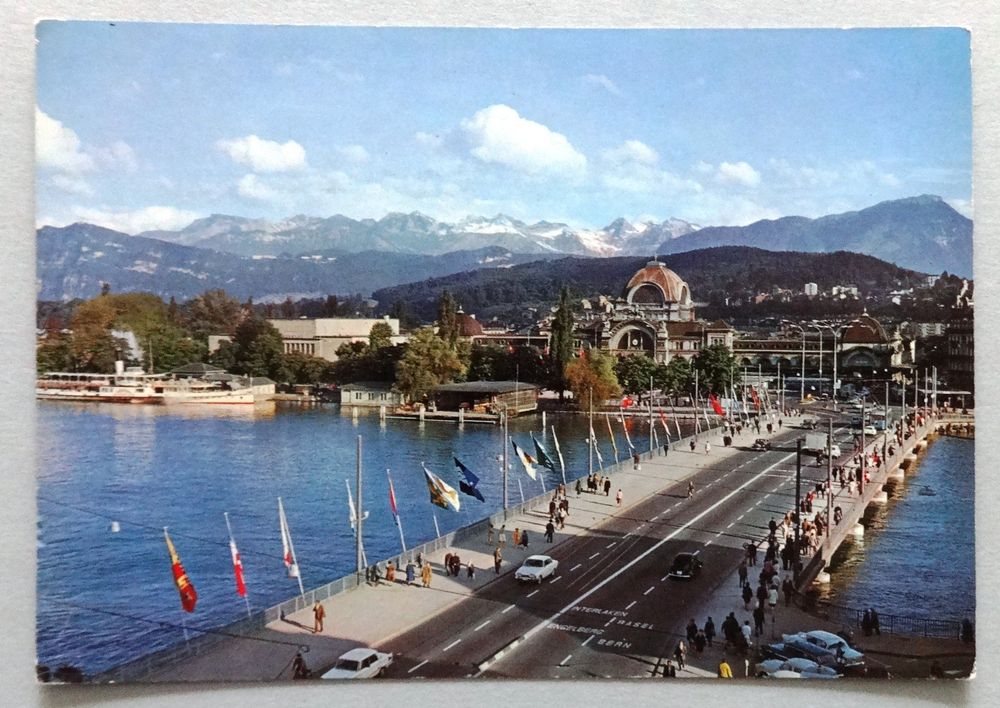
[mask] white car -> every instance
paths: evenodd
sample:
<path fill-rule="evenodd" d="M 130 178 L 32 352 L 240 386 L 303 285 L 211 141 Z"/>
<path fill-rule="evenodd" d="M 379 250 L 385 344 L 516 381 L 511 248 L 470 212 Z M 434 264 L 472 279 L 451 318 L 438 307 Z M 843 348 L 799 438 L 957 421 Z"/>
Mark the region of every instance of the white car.
<path fill-rule="evenodd" d="M 822 630 L 814 630 L 790 635 L 782 634 L 782 641 L 788 646 L 805 651 L 815 656 L 818 661 L 825 663 L 831 659 L 836 661 L 837 656 L 841 655 L 841 663 L 846 666 L 864 663 L 864 654 L 851 647 L 841 636 Z"/>
<path fill-rule="evenodd" d="M 361 679 L 372 678 L 381 674 L 393 661 L 393 654 L 380 652 L 370 648 L 360 647 L 351 650 L 340 656 L 334 666 L 322 675 L 320 679 Z"/>
<path fill-rule="evenodd" d="M 546 555 L 535 555 L 527 557 L 523 564 L 515 573 L 515 579 L 519 581 L 528 581 L 540 583 L 546 578 L 553 576 L 558 566 L 558 561 Z"/>
<path fill-rule="evenodd" d="M 792 672 L 796 674 L 795 678 L 837 678 L 841 675 L 833 668 L 821 665 L 814 661 L 799 657 L 794 657 L 783 661 L 779 659 L 772 659 L 760 662 L 756 665 L 757 677 L 772 677 L 776 678 L 787 677 L 787 672 Z"/>
<path fill-rule="evenodd" d="M 867 437 L 874 437 L 878 435 L 878 432 L 873 425 L 868 425 L 863 428 L 863 434 Z"/>

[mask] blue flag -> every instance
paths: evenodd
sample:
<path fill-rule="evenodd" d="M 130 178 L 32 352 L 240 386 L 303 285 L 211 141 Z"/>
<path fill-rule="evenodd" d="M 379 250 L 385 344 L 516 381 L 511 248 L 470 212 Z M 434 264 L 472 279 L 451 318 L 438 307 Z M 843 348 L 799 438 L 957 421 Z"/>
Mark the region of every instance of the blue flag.
<path fill-rule="evenodd" d="M 476 475 L 456 457 L 453 455 L 453 460 L 465 479 L 459 481 L 459 490 L 463 493 L 476 498 L 481 502 L 485 502 L 485 499 L 481 493 L 476 487 L 479 481 L 478 475 Z"/>

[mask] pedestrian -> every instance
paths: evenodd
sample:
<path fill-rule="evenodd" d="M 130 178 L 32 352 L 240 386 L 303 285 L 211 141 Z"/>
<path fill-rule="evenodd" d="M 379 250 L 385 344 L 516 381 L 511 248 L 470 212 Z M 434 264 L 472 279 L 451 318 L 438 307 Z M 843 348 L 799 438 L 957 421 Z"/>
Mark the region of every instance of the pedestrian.
<path fill-rule="evenodd" d="M 753 592 L 748 582 L 748 584 L 743 585 L 742 597 L 744 604 L 745 610 L 749 611 L 750 609 L 751 602 L 753 599 Z"/>
<path fill-rule="evenodd" d="M 687 497 L 689 498 L 693 496 L 695 489 L 693 481 L 689 481 L 688 483 L 687 492 Z"/>
<path fill-rule="evenodd" d="M 422 569 L 424 565 L 423 560 L 423 556 L 422 552 L 418 552 L 416 558 L 417 566 Z"/>
<path fill-rule="evenodd" d="M 494 559 L 495 573 L 499 576 L 502 562 L 502 557 L 501 552 L 498 546 L 494 551 Z"/>
<path fill-rule="evenodd" d="M 687 647 L 684 640 L 679 640 L 674 651 L 674 656 L 677 662 L 679 668 L 683 670 L 685 667 L 685 659 L 687 651 Z"/>
<path fill-rule="evenodd" d="M 707 455 L 710 453 L 711 449 L 711 445 L 709 441 L 706 441 L 704 445 L 705 454 Z"/>
<path fill-rule="evenodd" d="M 753 629 L 751 628 L 749 620 L 745 620 L 744 624 L 741 628 L 742 634 L 745 641 L 746 648 L 752 647 L 753 643 L 752 644 Z"/>
<path fill-rule="evenodd" d="M 778 420 L 778 427 L 779 431 L 781 430 L 783 423 L 783 421 L 780 417 Z"/>
<path fill-rule="evenodd" d="M 326 613 L 324 606 L 320 602 L 316 602 L 313 608 L 314 620 L 314 633 L 322 633 L 324 626 L 324 621 Z"/>
<path fill-rule="evenodd" d="M 506 535 L 505 524 L 501 526 L 498 535 L 498 541 L 499 547 L 503 548 L 506 544 Z"/>
<path fill-rule="evenodd" d="M 430 563 L 426 563 L 422 568 L 421 573 L 422 583 L 424 588 L 429 588 L 431 584 L 432 570 Z"/>
<path fill-rule="evenodd" d="M 716 635 L 716 628 L 711 616 L 709 616 L 706 621 L 703 630 L 707 640 L 708 646 L 712 648 L 714 638 Z"/>
<path fill-rule="evenodd" d="M 664 668 L 664 678 L 676 678 L 676 669 L 674 666 L 672 660 L 668 659 Z"/>
<path fill-rule="evenodd" d="M 754 628 L 755 633 L 758 637 L 762 636 L 764 630 L 765 616 L 765 612 L 762 606 L 759 606 L 753 610 Z"/>
<path fill-rule="evenodd" d="M 732 671 L 730 666 L 727 661 L 726 657 L 723 657 L 718 666 L 717 677 L 724 679 L 732 679 L 733 677 Z"/>
<path fill-rule="evenodd" d="M 546 526 L 545 533 L 545 541 L 552 544 L 553 540 L 554 532 L 555 528 L 551 518 L 550 518 Z"/>
<path fill-rule="evenodd" d="M 512 536 L 512 542 L 514 547 L 520 546 L 521 534 L 519 528 L 515 527 Z"/>
<path fill-rule="evenodd" d="M 605 497 L 609 496 L 611 487 L 611 482 L 609 478 L 605 478 L 604 481 L 604 487 Z"/>
<path fill-rule="evenodd" d="M 704 632 L 699 629 L 696 634 L 694 640 L 694 645 L 696 649 L 699 654 L 703 653 L 704 650 L 707 643 L 707 638 Z"/>
<path fill-rule="evenodd" d="M 880 627 L 878 614 L 874 608 L 871 608 L 871 623 L 872 629 L 875 634 L 880 636 Z"/>
<path fill-rule="evenodd" d="M 449 551 L 444 557 L 443 561 L 446 572 L 447 575 L 451 575 L 452 563 L 453 556 Z"/>
<path fill-rule="evenodd" d="M 528 533 L 526 529 L 521 535 L 521 546 L 525 549 L 527 549 L 529 544 Z"/>
<path fill-rule="evenodd" d="M 769 522 L 768 526 L 772 536 L 776 535 L 777 529 L 777 523 L 772 516 Z"/>
<path fill-rule="evenodd" d="M 748 565 L 752 566 L 756 566 L 757 548 L 756 544 L 752 540 L 748 543 L 747 547 Z"/>
<path fill-rule="evenodd" d="M 494 541 L 495 528 L 493 524 L 489 522 L 488 527 L 487 545 L 492 546 Z"/>
<path fill-rule="evenodd" d="M 616 506 L 621 506 L 621 504 L 623 497 L 623 493 L 621 488 L 619 488 L 616 494 Z"/>
<path fill-rule="evenodd" d="M 411 561 L 406 564 L 406 582 L 408 586 L 413 584 L 415 581 L 416 572 L 415 574 L 415 564 Z"/>
<path fill-rule="evenodd" d="M 461 565 L 460 558 L 458 554 L 454 554 L 452 560 L 452 576 L 458 577 L 460 573 Z"/>
<path fill-rule="evenodd" d="M 293 676 L 294 679 L 305 679 L 309 678 L 310 672 L 305 662 L 301 652 L 297 652 L 292 662 Z"/>
<path fill-rule="evenodd" d="M 778 600 L 778 590 L 777 586 L 772 584 L 769 588 L 768 593 L 768 604 L 770 609 L 773 614 L 777 604 Z"/>
<path fill-rule="evenodd" d="M 870 609 L 866 609 L 863 614 L 861 622 L 862 629 L 864 636 L 871 636 L 872 632 L 871 613 Z"/>
<path fill-rule="evenodd" d="M 467 565 L 467 578 L 474 581 L 475 575 L 475 567 L 474 562 L 470 560 L 470 561 Z"/>
<path fill-rule="evenodd" d="M 565 520 L 567 516 L 567 512 L 563 509 L 558 509 L 558 517 L 559 528 L 562 529 L 565 527 Z"/>
<path fill-rule="evenodd" d="M 760 584 L 758 586 L 756 593 L 756 597 L 758 601 L 758 606 L 763 607 L 768 597 L 768 591 L 765 585 L 763 579 L 764 575 L 762 571 L 761 577 L 762 576 Z"/>
<path fill-rule="evenodd" d="M 581 482 L 579 478 L 576 481 L 575 486 L 575 490 L 577 498 L 581 495 L 582 489 Z"/>
<path fill-rule="evenodd" d="M 698 628 L 693 618 L 691 618 L 686 628 L 686 636 L 689 643 L 693 642 L 698 632 Z"/>
<path fill-rule="evenodd" d="M 633 468 L 635 471 L 639 471 L 641 467 L 640 464 L 640 456 L 638 452 L 633 452 Z"/>
<path fill-rule="evenodd" d="M 740 587 L 743 587 L 747 582 L 747 565 L 746 558 L 741 560 L 741 561 L 738 567 L 738 572 Z"/>
<path fill-rule="evenodd" d="M 387 562 L 386 573 L 386 581 L 391 584 L 395 582 L 395 572 L 396 568 L 391 560 Z"/>

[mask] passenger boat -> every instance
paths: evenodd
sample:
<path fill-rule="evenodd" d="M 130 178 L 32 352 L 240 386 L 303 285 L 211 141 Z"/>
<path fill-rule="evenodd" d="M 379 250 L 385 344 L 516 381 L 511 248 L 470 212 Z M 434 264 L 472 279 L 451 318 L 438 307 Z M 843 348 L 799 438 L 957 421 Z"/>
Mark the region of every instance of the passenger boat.
<path fill-rule="evenodd" d="M 138 367 L 125 368 L 123 362 L 117 361 L 114 374 L 91 374 L 71 372 L 48 372 L 36 380 L 36 398 L 42 400 L 65 401 L 86 401 L 116 403 L 158 404 L 163 402 L 162 393 L 158 392 L 148 376 Z"/>
<path fill-rule="evenodd" d="M 170 381 L 157 384 L 157 390 L 161 391 L 163 403 L 169 405 L 196 404 L 251 405 L 255 402 L 253 391 L 250 387 L 233 388 L 223 383 L 194 380 L 186 381 Z"/>

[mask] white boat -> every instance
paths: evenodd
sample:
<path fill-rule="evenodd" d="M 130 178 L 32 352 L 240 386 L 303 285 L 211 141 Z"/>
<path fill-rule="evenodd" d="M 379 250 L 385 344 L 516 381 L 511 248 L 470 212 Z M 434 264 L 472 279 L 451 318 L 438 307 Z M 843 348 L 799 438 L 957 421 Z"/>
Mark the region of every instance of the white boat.
<path fill-rule="evenodd" d="M 226 389 L 220 386 L 205 382 L 185 382 L 178 385 L 166 384 L 162 386 L 162 402 L 168 405 L 197 404 L 250 405 L 255 404 L 254 395 L 251 388 Z"/>
<path fill-rule="evenodd" d="M 89 374 L 70 372 L 49 372 L 36 379 L 36 398 L 41 400 L 60 401 L 86 401 L 116 403 L 125 403 L 158 404 L 163 402 L 163 396 L 154 386 L 149 377 L 138 367 L 125 368 L 119 360 L 114 374 Z"/>

